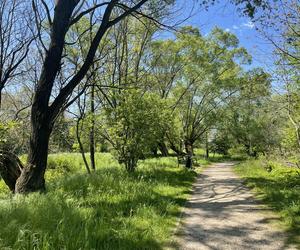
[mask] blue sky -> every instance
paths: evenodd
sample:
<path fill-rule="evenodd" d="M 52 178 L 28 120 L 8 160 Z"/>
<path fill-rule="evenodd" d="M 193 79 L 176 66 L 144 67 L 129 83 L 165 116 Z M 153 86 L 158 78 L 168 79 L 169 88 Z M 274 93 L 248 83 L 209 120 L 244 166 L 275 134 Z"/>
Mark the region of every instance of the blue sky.
<path fill-rule="evenodd" d="M 233 33 L 240 39 L 240 45 L 246 48 L 253 58 L 253 63 L 252 67 L 263 67 L 266 69 L 272 69 L 272 46 L 265 41 L 260 33 L 255 29 L 255 25 L 249 17 L 243 16 L 236 6 L 230 3 L 226 0 L 222 0 L 214 6 L 209 7 L 207 11 L 202 8 L 202 10 L 196 2 L 195 6 L 193 0 L 186 1 L 182 0 L 177 0 L 177 6 L 178 12 L 173 16 L 177 16 L 172 20 L 182 20 L 191 15 L 191 17 L 184 21 L 182 25 L 192 25 L 198 27 L 201 31 L 202 34 L 207 34 L 213 27 L 217 26 Z"/>

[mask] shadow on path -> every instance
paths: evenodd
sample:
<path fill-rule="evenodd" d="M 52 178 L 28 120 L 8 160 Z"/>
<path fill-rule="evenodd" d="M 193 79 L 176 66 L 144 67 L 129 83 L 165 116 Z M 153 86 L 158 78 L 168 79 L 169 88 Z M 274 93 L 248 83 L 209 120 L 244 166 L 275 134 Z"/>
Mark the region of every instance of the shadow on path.
<path fill-rule="evenodd" d="M 232 168 L 233 164 L 225 163 L 219 163 L 207 169 L 199 176 L 194 186 L 193 194 L 189 200 L 183 213 L 182 224 L 177 233 L 172 249 L 210 249 L 214 250 L 225 249 L 257 249 L 270 250 L 297 249 L 287 246 L 285 234 L 269 222 L 276 222 L 278 219 L 254 199 L 249 189 L 244 186 L 241 180 L 233 173 Z"/>

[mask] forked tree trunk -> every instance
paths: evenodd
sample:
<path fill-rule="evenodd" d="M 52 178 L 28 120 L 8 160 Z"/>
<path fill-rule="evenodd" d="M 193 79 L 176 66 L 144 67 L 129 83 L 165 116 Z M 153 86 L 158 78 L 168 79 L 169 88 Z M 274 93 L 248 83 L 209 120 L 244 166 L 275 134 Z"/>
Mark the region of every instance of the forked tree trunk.
<path fill-rule="evenodd" d="M 134 172 L 137 166 L 137 160 L 135 159 L 127 159 L 125 163 L 125 167 L 126 169 L 129 173 Z"/>
<path fill-rule="evenodd" d="M 31 133 L 29 147 L 28 161 L 26 166 L 22 169 L 21 174 L 16 183 L 15 190 L 18 193 L 24 193 L 45 190 L 45 185 L 44 174 L 46 169 L 47 163 L 49 140 L 53 125 L 57 116 L 62 110 L 67 102 L 69 97 L 74 89 L 83 79 L 93 63 L 98 47 L 106 32 L 109 28 L 118 23 L 127 16 L 131 14 L 145 4 L 149 0 L 141 0 L 131 8 L 121 15 L 110 21 L 111 14 L 118 1 L 114 0 L 108 2 L 102 18 L 101 24 L 92 41 L 86 57 L 82 66 L 78 72 L 73 77 L 60 91 L 54 101 L 50 104 L 51 93 L 55 82 L 56 77 L 62 65 L 61 63 L 63 51 L 65 43 L 65 36 L 70 27 L 73 12 L 80 0 L 55 0 L 54 17 L 51 26 L 50 43 L 46 53 L 40 77 L 36 87 L 31 113 Z"/>
<path fill-rule="evenodd" d="M 29 150 L 27 163 L 16 183 L 15 192 L 18 193 L 25 193 L 45 190 L 45 181 L 44 176 L 47 164 L 49 140 L 55 118 L 57 115 L 49 105 L 52 90 L 56 76 L 61 66 L 61 62 L 62 54 L 65 42 L 65 36 L 68 30 L 72 13 L 78 3 L 78 0 L 70 0 L 66 1 L 58 0 L 54 10 L 54 17 L 51 29 L 51 40 L 43 65 L 39 81 L 36 88 L 31 111 L 31 134 L 29 144 Z"/>

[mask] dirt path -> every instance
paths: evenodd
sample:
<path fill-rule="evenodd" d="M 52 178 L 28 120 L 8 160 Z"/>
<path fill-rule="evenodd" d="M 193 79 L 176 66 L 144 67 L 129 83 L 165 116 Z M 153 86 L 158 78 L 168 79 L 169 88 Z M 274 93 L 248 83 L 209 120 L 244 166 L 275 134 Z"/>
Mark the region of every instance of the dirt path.
<path fill-rule="evenodd" d="M 254 200 L 250 191 L 244 186 L 239 178 L 233 173 L 232 168 L 233 164 L 227 163 L 219 163 L 207 169 L 200 175 L 194 187 L 194 191 L 183 214 L 182 224 L 177 234 L 173 249 L 178 249 L 217 250 L 221 249 L 228 250 L 232 249 L 239 250 L 257 249 L 268 250 L 296 249 L 285 244 L 286 239 L 283 233 L 274 226 L 269 223 L 275 221 L 276 217 L 267 212 L 267 209 Z"/>

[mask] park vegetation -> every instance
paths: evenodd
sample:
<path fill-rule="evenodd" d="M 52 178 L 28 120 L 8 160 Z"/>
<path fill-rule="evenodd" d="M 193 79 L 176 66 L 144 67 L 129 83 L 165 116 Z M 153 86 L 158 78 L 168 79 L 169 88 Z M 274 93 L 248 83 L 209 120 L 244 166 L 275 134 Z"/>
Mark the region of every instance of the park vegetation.
<path fill-rule="evenodd" d="M 197 27 L 177 25 L 170 23 L 176 12 L 176 0 L 101 1 L 58 0 L 54 3 L 42 0 L 34 0 L 30 3 L 18 0 L 3 0 L 0 5 L 0 222 L 7 226 L 0 229 L 0 249 L 159 249 L 168 242 L 175 224 L 196 175 L 194 167 L 206 165 L 211 161 L 229 159 L 248 160 L 237 167 L 237 172 L 249 180 L 249 184 L 265 194 L 266 201 L 282 214 L 292 232 L 299 230 L 300 199 L 299 194 L 300 138 L 299 46 L 300 8 L 298 1 L 233 1 L 241 10 L 241 14 L 248 15 L 274 48 L 272 69 L 255 67 L 252 63 L 252 56 L 242 47 L 234 34 L 216 27 L 205 35 Z M 198 5 L 208 7 L 216 1 L 194 1 Z M 288 197 L 280 193 L 281 188 L 287 189 Z"/>

